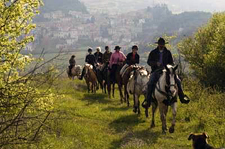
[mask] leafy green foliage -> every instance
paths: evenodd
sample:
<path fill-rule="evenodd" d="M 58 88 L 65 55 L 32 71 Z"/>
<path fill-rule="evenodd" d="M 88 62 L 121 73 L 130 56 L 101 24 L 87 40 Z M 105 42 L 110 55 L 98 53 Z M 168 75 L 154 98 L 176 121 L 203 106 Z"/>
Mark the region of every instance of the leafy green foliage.
<path fill-rule="evenodd" d="M 200 79 L 200 81 L 210 86 L 218 86 L 222 88 L 224 88 L 225 86 L 223 82 L 225 81 L 224 74 L 225 76 L 225 41 L 225 13 L 218 13 L 213 15 L 213 16 L 209 22 L 206 26 L 202 27 L 197 31 L 193 37 L 191 37 L 187 38 L 180 43 L 179 46 L 182 53 L 185 57 L 185 60 L 189 62 L 191 66 L 191 70 L 192 68 L 194 70 L 194 74 Z"/>
<path fill-rule="evenodd" d="M 0 139 L 0 147 L 8 145 L 28 143 L 29 142 L 35 141 L 44 123 L 48 117 L 52 108 L 52 100 L 55 95 L 51 93 L 50 87 L 43 88 L 42 85 L 46 83 L 46 80 L 34 80 L 37 78 L 34 74 L 36 70 L 42 66 L 40 62 L 30 56 L 20 54 L 22 49 L 26 48 L 26 45 L 34 40 L 33 36 L 31 35 L 31 31 L 35 28 L 35 24 L 32 23 L 32 18 L 38 13 L 38 9 L 41 4 L 41 0 L 5 0 L 0 2 L 0 66 Z M 35 61 L 37 62 L 34 68 L 28 71 L 26 69 L 30 63 Z"/>

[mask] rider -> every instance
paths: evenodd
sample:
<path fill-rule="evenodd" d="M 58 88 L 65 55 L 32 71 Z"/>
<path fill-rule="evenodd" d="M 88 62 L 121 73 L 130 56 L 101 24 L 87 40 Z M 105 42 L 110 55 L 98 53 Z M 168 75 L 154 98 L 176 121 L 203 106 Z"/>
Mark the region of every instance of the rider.
<path fill-rule="evenodd" d="M 100 71 L 102 71 L 108 66 L 110 58 L 112 54 L 112 52 L 110 52 L 109 47 L 110 46 L 105 46 L 105 53 L 103 55 L 102 59 L 103 63 L 102 70 Z"/>
<path fill-rule="evenodd" d="M 158 42 L 156 42 L 158 45 L 158 47 L 152 51 L 150 52 L 147 63 L 152 68 L 152 72 L 150 76 L 150 79 L 148 83 L 147 94 L 147 98 L 144 102 L 143 107 L 145 108 L 150 107 L 152 99 L 152 94 L 154 90 L 156 84 L 161 75 L 162 71 L 167 64 L 171 64 L 172 65 L 174 64 L 171 52 L 165 47 L 165 44 L 167 44 L 163 38 L 159 38 Z M 181 102 L 182 103 L 188 104 L 190 100 L 188 98 L 183 92 L 180 79 L 179 80 L 178 76 L 175 77 L 178 88 L 178 95 Z M 147 104 L 146 102 L 147 99 Z"/>
<path fill-rule="evenodd" d="M 102 60 L 103 54 L 101 53 L 101 49 L 102 48 L 98 47 L 97 46 L 96 51 L 94 54 L 97 64 L 98 63 L 102 64 Z"/>
<path fill-rule="evenodd" d="M 96 73 L 96 67 L 95 69 L 96 61 L 95 57 L 92 53 L 92 48 L 88 48 L 88 53 L 90 53 L 86 56 L 85 61 L 87 63 L 92 65 L 93 67 L 93 69 Z M 82 80 L 85 72 L 85 71 L 84 67 L 81 75 L 79 79 Z"/>
<path fill-rule="evenodd" d="M 127 68 L 131 65 L 139 64 L 139 61 L 140 57 L 138 53 L 137 54 L 138 48 L 138 47 L 139 46 L 136 45 L 132 46 L 132 52 L 127 55 L 126 59 L 126 63 L 123 67 L 120 72 L 121 76 L 123 76 L 126 70 L 126 68 Z"/>
<path fill-rule="evenodd" d="M 115 52 L 111 55 L 109 63 L 109 66 L 111 70 L 110 74 L 110 78 L 115 82 L 116 80 L 115 76 L 117 75 L 115 74 L 117 69 L 117 66 L 124 62 L 126 60 L 126 56 L 123 54 L 124 53 L 120 51 L 121 47 L 119 46 L 115 46 Z"/>
<path fill-rule="evenodd" d="M 72 55 L 69 61 L 69 65 L 70 63 L 69 68 L 69 76 L 73 75 L 72 74 L 72 72 L 71 72 L 73 67 L 76 65 L 75 56 L 76 55 Z"/>

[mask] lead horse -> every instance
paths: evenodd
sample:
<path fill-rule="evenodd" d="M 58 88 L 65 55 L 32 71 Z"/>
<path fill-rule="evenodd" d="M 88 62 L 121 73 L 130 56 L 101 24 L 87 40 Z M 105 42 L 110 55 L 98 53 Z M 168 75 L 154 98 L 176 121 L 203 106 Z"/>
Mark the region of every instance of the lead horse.
<path fill-rule="evenodd" d="M 157 108 L 157 106 L 159 106 L 160 118 L 161 118 L 162 126 L 162 132 L 165 133 L 166 133 L 167 129 L 166 118 L 168 110 L 168 108 L 170 105 L 172 109 L 172 113 L 173 117 L 171 127 L 169 128 L 169 132 L 172 133 L 175 131 L 175 127 L 177 110 L 177 86 L 175 80 L 176 75 L 175 72 L 178 66 L 175 66 L 167 65 L 163 71 L 162 70 L 162 74 L 156 84 L 156 86 L 152 96 L 155 100 L 152 101 L 152 119 L 151 128 L 155 127 L 155 112 Z"/>

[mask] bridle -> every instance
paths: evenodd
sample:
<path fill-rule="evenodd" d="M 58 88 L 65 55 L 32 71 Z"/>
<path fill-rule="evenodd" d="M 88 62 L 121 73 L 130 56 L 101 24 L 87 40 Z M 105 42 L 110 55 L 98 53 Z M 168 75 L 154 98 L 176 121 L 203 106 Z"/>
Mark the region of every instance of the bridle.
<path fill-rule="evenodd" d="M 172 94 L 170 90 L 171 87 L 175 87 L 176 89 L 176 84 L 174 83 L 175 84 L 171 84 L 169 80 L 170 76 L 168 75 L 171 73 L 167 72 L 166 73 L 166 83 L 165 88 L 166 92 L 164 92 L 161 88 L 159 79 L 156 86 L 156 90 L 163 95 L 170 98 L 173 98 Z"/>

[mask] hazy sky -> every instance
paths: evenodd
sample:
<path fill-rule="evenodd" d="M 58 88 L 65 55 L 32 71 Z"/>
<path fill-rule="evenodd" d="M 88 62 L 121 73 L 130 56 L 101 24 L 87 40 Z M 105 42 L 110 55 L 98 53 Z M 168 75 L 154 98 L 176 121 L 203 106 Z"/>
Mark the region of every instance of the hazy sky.
<path fill-rule="evenodd" d="M 94 9 L 97 7 L 106 6 L 106 3 L 109 4 L 108 7 L 104 7 L 105 9 L 109 9 L 114 6 L 111 4 L 115 4 L 117 7 L 118 11 L 122 11 L 120 10 L 127 11 L 141 9 L 145 8 L 154 4 L 163 3 L 168 4 L 169 8 L 174 12 L 191 11 L 207 11 L 212 12 L 225 11 L 225 0 L 80 0 L 85 3 L 86 6 L 90 9 Z M 122 6 L 124 7 L 119 7 Z"/>
<path fill-rule="evenodd" d="M 155 0 L 155 3 L 164 3 L 168 4 L 170 8 L 174 11 L 207 11 L 214 12 L 221 11 L 225 11 L 225 0 Z"/>

